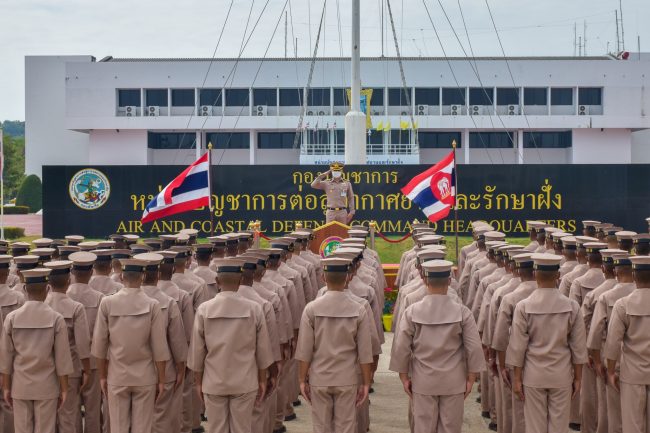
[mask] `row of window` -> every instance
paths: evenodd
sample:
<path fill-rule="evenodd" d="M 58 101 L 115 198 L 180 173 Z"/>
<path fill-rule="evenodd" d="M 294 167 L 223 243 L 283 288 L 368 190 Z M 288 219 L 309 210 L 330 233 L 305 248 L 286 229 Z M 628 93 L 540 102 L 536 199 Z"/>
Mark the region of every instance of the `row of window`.
<path fill-rule="evenodd" d="M 572 131 L 534 131 L 523 133 L 523 148 L 568 148 L 572 146 Z M 148 132 L 148 147 L 154 149 L 192 149 L 196 147 L 195 133 L 191 132 L 187 133 Z M 516 142 L 515 132 L 469 132 L 469 148 L 513 148 Z M 459 148 L 463 145 L 460 132 L 430 131 L 420 131 L 418 135 L 419 148 L 440 149 L 451 148 L 454 140 Z M 206 136 L 206 142 L 212 143 L 214 149 L 250 149 L 250 134 L 246 132 L 208 132 Z M 289 149 L 296 148 L 296 134 L 292 132 L 258 132 L 257 137 L 257 148 L 262 149 Z M 325 130 L 311 131 L 307 139 L 308 143 L 319 144 L 344 143 L 344 130 L 337 130 L 333 132 Z M 390 143 L 397 144 L 406 144 L 410 142 L 410 130 L 390 130 Z M 384 144 L 386 137 L 384 133 L 373 130 L 368 140 L 368 144 Z"/>
<path fill-rule="evenodd" d="M 468 98 L 470 105 L 492 106 L 496 100 L 496 105 L 503 106 L 511 105 L 546 106 L 550 96 L 550 104 L 556 106 L 570 106 L 574 104 L 574 88 L 549 88 L 527 88 L 523 88 L 523 100 L 520 88 L 469 88 L 468 92 L 463 88 L 418 88 L 412 89 L 388 88 L 388 106 L 407 106 L 407 93 L 409 102 L 413 94 L 413 104 L 434 106 L 445 105 L 465 105 Z M 295 107 L 303 106 L 304 90 L 300 88 L 254 88 L 252 92 L 252 105 Z M 223 104 L 228 107 L 249 107 L 251 92 L 247 89 L 230 88 L 225 90 L 206 88 L 198 91 L 198 106 L 214 106 L 221 107 L 223 97 Z M 195 107 L 195 89 L 189 89 L 155 89 L 144 89 L 144 105 L 167 107 L 169 94 L 171 94 L 171 107 Z M 312 107 L 319 106 L 330 106 L 333 98 L 333 106 L 349 106 L 346 88 L 310 88 L 307 93 L 308 105 Z M 578 105 L 602 105 L 602 88 L 587 87 L 578 89 L 577 95 Z M 118 89 L 118 107 L 141 106 L 141 89 Z M 384 88 L 374 88 L 371 100 L 371 106 L 384 106 Z"/>

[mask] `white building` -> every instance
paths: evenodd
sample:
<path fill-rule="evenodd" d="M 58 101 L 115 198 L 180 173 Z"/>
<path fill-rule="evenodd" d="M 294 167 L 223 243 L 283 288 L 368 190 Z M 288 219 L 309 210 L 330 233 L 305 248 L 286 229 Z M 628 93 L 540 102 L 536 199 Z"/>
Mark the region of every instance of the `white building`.
<path fill-rule="evenodd" d="M 42 165 L 133 165 L 190 163 L 209 141 L 214 145 L 213 164 L 295 164 L 343 159 L 343 130 L 350 70 L 349 59 L 323 58 L 315 62 L 312 83 L 306 92 L 311 59 L 146 59 L 117 59 L 109 57 L 97 62 L 93 56 L 30 56 L 26 58 L 26 171 L 40 175 Z M 402 81 L 397 58 L 362 58 L 362 86 L 374 89 L 370 107 L 373 128 L 369 135 L 368 160 L 379 163 L 432 163 L 449 151 L 453 138 L 459 143 L 458 161 L 467 164 L 650 163 L 650 96 L 647 89 L 650 79 L 650 58 L 633 54 L 628 61 L 605 57 L 553 58 L 481 58 L 477 59 L 403 58 L 406 88 Z M 304 123 L 309 125 L 295 139 L 305 93 L 308 101 Z M 411 128 L 413 120 L 417 125 L 417 143 Z"/>

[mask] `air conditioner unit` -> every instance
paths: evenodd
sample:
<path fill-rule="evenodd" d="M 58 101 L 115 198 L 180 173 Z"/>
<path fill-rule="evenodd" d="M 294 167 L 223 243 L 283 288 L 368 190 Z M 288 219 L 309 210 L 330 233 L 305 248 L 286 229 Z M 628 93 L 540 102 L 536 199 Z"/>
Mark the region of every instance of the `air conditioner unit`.
<path fill-rule="evenodd" d="M 421 104 L 417 106 L 417 115 L 422 116 L 430 115 L 429 114 L 429 105 L 428 105 Z"/>
<path fill-rule="evenodd" d="M 255 116 L 267 116 L 268 114 L 268 106 L 266 105 L 256 105 L 255 107 L 254 105 L 253 114 Z"/>
<path fill-rule="evenodd" d="M 326 115 L 325 111 L 322 111 L 322 110 L 318 112 L 319 117 L 320 116 L 322 116 Z"/>
<path fill-rule="evenodd" d="M 471 106 L 470 107 L 470 115 L 478 115 L 482 114 L 482 106 L 477 105 L 473 105 Z"/>
<path fill-rule="evenodd" d="M 158 106 L 147 106 L 146 113 L 147 116 L 159 116 L 160 114 L 160 107 Z"/>
<path fill-rule="evenodd" d="M 128 117 L 135 117 L 137 114 L 137 107 L 135 106 L 126 106 L 125 109 L 125 115 Z"/>
<path fill-rule="evenodd" d="M 589 108 L 591 108 L 587 105 L 579 105 L 578 110 L 578 114 L 581 115 L 588 115 L 589 113 Z"/>
<path fill-rule="evenodd" d="M 462 105 L 459 105 L 455 104 L 450 106 L 451 110 L 450 114 L 453 115 L 458 115 L 462 114 Z"/>
<path fill-rule="evenodd" d="M 376 116 L 380 115 L 379 111 L 374 111 L 373 110 L 372 115 Z"/>
<path fill-rule="evenodd" d="M 339 111 L 336 111 L 334 114 L 338 116 L 342 115 L 343 114 Z"/>
<path fill-rule="evenodd" d="M 518 115 L 519 113 L 519 106 L 517 105 L 508 105 L 507 110 L 508 110 L 507 113 L 509 115 Z"/>
<path fill-rule="evenodd" d="M 213 114 L 213 106 L 209 105 L 201 105 L 199 111 L 199 116 L 212 116 Z"/>
<path fill-rule="evenodd" d="M 311 111 L 307 111 L 307 116 L 313 116 L 314 114 L 314 112 L 310 110 Z"/>
<path fill-rule="evenodd" d="M 408 114 L 408 112 L 404 111 L 403 110 L 400 114 L 403 116 L 407 116 Z"/>

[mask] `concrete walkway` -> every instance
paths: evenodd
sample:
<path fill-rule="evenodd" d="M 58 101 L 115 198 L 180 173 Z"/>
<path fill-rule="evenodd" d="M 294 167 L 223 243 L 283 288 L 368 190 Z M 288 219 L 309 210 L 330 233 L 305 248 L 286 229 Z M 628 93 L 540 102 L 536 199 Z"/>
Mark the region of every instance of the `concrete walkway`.
<path fill-rule="evenodd" d="M 30 214 L 24 215 L 4 215 L 4 225 L 11 227 L 21 227 L 25 229 L 25 236 L 41 236 L 43 231 L 42 224 L 42 215 Z"/>

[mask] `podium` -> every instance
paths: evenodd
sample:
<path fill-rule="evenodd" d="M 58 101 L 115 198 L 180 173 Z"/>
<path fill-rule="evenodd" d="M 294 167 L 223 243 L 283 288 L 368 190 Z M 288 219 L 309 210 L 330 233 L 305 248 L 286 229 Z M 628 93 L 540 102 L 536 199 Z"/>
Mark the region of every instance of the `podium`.
<path fill-rule="evenodd" d="M 326 257 L 339 245 L 341 240 L 348 237 L 349 226 L 336 221 L 333 221 L 314 229 L 313 234 L 315 239 L 311 241 L 310 248 L 312 252 L 321 256 L 322 257 Z"/>

